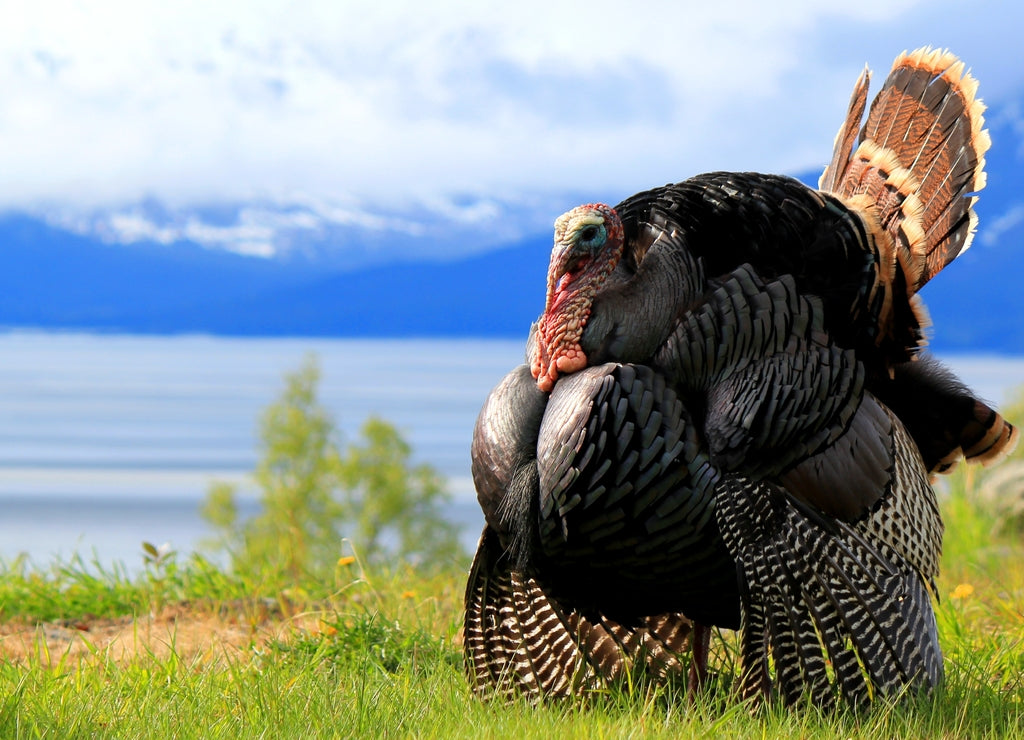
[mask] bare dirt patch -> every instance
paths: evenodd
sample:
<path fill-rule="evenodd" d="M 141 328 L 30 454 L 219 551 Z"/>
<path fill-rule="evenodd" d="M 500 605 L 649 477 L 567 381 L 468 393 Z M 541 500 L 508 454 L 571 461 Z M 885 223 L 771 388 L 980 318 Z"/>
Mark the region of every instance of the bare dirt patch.
<path fill-rule="evenodd" d="M 164 608 L 158 613 L 144 616 L 71 620 L 37 623 L 14 621 L 0 625 L 0 658 L 14 663 L 53 666 L 62 663 L 72 666 L 84 660 L 110 660 L 124 664 L 143 657 L 165 660 L 172 655 L 190 662 L 215 663 L 223 661 L 235 662 L 255 653 L 272 641 L 286 641 L 300 634 L 319 633 L 323 626 L 318 615 L 314 613 L 283 615 L 280 609 L 248 606 L 211 608 L 177 603 Z"/>

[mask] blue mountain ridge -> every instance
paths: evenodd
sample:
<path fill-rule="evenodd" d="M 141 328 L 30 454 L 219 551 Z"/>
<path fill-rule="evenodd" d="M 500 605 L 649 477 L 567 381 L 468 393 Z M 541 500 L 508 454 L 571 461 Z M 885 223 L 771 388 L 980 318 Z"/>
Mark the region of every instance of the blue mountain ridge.
<path fill-rule="evenodd" d="M 445 261 L 425 259 L 343 271 L 337 264 L 300 260 L 279 261 L 250 257 L 188 243 L 115 245 L 59 229 L 23 213 L 0 216 L 0 326 L 140 333 L 202 333 L 262 336 L 416 337 L 523 337 L 543 307 L 546 270 L 552 235 L 548 232 L 468 258 Z M 994 245 L 981 238 L 921 292 L 935 324 L 932 346 L 941 352 L 1024 354 L 1024 292 L 1019 286 L 1024 274 L 1024 218 L 1003 227 Z M 989 156 L 989 184 L 979 203 L 981 222 L 979 237 L 1000 218 L 1024 208 L 1024 200 L 1014 201 L 1024 189 L 1024 170 L 1014 144 L 1018 137 L 1008 123 L 991 126 L 996 147 Z M 813 184 L 817 174 L 801 178 Z"/>

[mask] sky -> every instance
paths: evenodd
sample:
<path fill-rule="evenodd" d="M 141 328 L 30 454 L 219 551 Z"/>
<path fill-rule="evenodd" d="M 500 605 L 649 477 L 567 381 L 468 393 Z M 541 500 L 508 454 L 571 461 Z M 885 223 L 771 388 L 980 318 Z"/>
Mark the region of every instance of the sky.
<path fill-rule="evenodd" d="M 704 171 L 726 169 L 797 173 L 823 167 L 857 75 L 868 63 L 878 85 L 897 53 L 923 45 L 947 47 L 962 57 L 981 81 L 981 96 L 992 106 L 1021 98 L 1024 93 L 1024 3 L 928 0 L 645 2 L 489 2 L 324 0 L 307 2 L 42 0 L 32 3 L 0 0 L 0 210 L 60 214 L 67 220 L 99 211 L 117 212 L 107 223 L 119 233 L 170 241 L 187 226 L 200 241 L 227 237 L 216 229 L 275 229 L 274 217 L 297 229 L 309 218 L 373 226 L 383 210 L 425 209 L 465 221 L 485 223 L 499 212 L 488 205 L 568 192 L 599 193 L 615 198 Z M 241 217 L 224 227 L 193 218 L 163 235 L 137 205 L 156 202 L 171 212 L 247 202 L 293 206 L 292 212 Z"/>

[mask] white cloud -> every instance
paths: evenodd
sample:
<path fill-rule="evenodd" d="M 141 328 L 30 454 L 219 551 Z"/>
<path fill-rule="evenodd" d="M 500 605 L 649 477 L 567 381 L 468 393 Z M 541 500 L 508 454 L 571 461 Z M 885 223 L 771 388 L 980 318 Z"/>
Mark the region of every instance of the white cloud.
<path fill-rule="evenodd" d="M 1024 204 L 1017 204 L 1012 206 L 1004 213 L 986 223 L 984 230 L 980 234 L 980 242 L 989 247 L 998 245 L 1004 234 L 1008 232 L 1024 221 Z"/>
<path fill-rule="evenodd" d="M 462 219 L 487 219 L 489 198 L 519 197 L 529 191 L 605 191 L 617 196 L 707 169 L 799 170 L 823 164 L 854 79 L 866 60 L 881 74 L 897 51 L 923 43 L 949 45 L 995 79 L 992 90 L 1018 90 L 1024 80 L 1023 54 L 1003 29 L 1020 28 L 1021 12 L 999 3 L 974 3 L 968 20 L 952 3 L 790 0 L 782 5 L 761 2 L 589 4 L 444 2 L 158 2 L 154 0 L 85 3 L 50 0 L 4 12 L 0 35 L 0 208 L 117 208 L 150 198 L 173 207 L 253 201 L 308 204 L 305 210 L 336 222 L 360 219 L 361 204 L 443 203 Z M 193 232 L 261 253 L 274 226 L 255 217 L 230 227 L 193 225 Z M 127 215 L 110 228 L 166 240 L 171 234 Z M 475 204 L 454 206 L 464 194 L 482 198 Z"/>
<path fill-rule="evenodd" d="M 110 215 L 102 231 L 108 233 L 111 241 L 126 243 L 132 243 L 140 241 L 148 241 L 166 245 L 179 241 L 182 237 L 181 230 L 165 226 L 159 226 L 141 214 L 129 212 L 116 212 Z"/>

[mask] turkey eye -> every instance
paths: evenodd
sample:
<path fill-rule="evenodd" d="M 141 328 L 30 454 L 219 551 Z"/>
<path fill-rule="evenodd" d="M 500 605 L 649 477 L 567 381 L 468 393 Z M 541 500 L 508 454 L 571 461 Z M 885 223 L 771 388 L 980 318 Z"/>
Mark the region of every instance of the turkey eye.
<path fill-rule="evenodd" d="M 583 242 L 590 242 L 594 240 L 597 236 L 599 232 L 597 226 L 589 226 L 583 230 L 580 235 Z"/>

